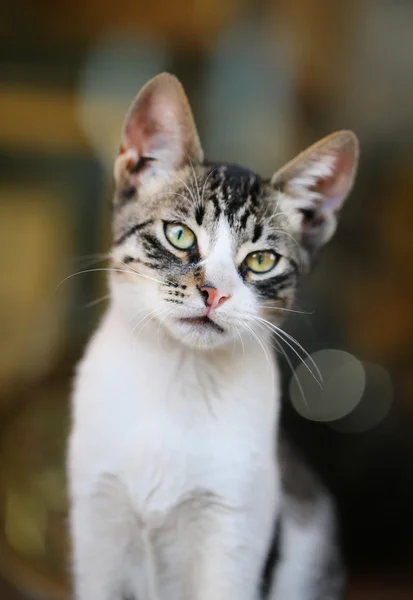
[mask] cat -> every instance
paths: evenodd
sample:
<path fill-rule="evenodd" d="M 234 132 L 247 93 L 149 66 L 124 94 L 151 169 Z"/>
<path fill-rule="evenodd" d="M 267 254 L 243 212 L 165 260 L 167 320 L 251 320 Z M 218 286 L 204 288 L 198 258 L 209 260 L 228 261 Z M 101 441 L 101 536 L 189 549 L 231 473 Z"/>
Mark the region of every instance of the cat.
<path fill-rule="evenodd" d="M 291 307 L 301 274 L 308 271 L 318 250 L 334 233 L 340 208 L 352 188 L 358 161 L 358 140 L 352 131 L 341 131 L 323 139 L 266 180 L 243 167 L 205 161 L 186 93 L 175 76 L 164 73 L 151 80 L 139 93 L 127 115 L 114 168 L 113 233 L 109 279 L 111 302 L 77 369 L 73 394 L 73 411 L 67 463 L 69 484 L 74 593 L 76 600 L 254 600 L 337 600 L 341 595 L 344 581 L 335 538 L 334 510 L 328 494 L 279 434 L 280 378 L 276 360 L 272 356 L 272 336 Z M 278 560 L 270 561 L 274 538 L 278 539 Z"/>

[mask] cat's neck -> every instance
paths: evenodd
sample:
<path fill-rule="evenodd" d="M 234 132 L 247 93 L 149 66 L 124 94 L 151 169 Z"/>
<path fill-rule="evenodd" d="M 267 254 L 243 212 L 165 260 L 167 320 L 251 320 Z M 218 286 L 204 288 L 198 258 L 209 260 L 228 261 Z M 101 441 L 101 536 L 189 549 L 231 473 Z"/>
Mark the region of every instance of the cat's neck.
<path fill-rule="evenodd" d="M 259 344 L 253 337 L 242 342 L 236 339 L 228 345 L 209 350 L 189 348 L 163 331 L 156 322 L 151 322 L 138 333 L 133 331 L 125 313 L 116 303 L 111 303 L 98 330 L 90 343 L 86 360 L 81 363 L 80 372 L 85 379 L 95 372 L 101 398 L 107 398 L 111 406 L 114 398 L 106 393 L 116 379 L 116 402 L 121 403 L 123 412 L 130 409 L 134 419 L 138 410 L 144 410 L 156 416 L 172 405 L 180 407 L 180 411 L 198 410 L 222 416 L 223 420 L 234 419 L 241 407 L 246 420 L 261 419 L 259 427 L 261 429 L 263 410 L 272 427 L 279 407 L 280 381 L 277 365 L 271 354 L 271 345 L 262 340 Z M 262 411 L 257 412 L 257 401 Z M 201 402 L 191 402 L 198 397 Z"/>
<path fill-rule="evenodd" d="M 188 347 L 172 336 L 158 319 L 154 318 L 148 313 L 133 320 L 125 313 L 124 308 L 119 302 L 112 301 L 105 318 L 111 330 L 115 346 L 119 345 L 126 346 L 134 352 L 139 350 L 139 354 L 145 353 L 158 359 L 166 358 L 171 362 L 180 363 L 182 366 L 195 363 L 207 365 L 220 371 L 242 366 L 246 367 L 252 361 L 262 363 L 266 369 L 272 370 L 275 366 L 275 359 L 273 355 L 270 336 L 265 332 L 255 335 L 248 331 L 243 331 L 230 342 L 210 349 Z"/>

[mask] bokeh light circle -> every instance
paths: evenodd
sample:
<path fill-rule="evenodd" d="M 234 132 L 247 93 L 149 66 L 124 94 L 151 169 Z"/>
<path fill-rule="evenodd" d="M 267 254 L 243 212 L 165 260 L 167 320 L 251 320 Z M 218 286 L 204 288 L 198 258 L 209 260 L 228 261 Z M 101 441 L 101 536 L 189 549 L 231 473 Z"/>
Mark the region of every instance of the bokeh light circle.
<path fill-rule="evenodd" d="M 307 359 L 298 365 L 290 381 L 289 390 L 290 399 L 297 412 L 302 416 L 312 421 L 325 422 L 335 421 L 344 417 L 353 411 L 362 398 L 366 382 L 366 376 L 364 366 L 356 357 L 342 350 L 330 349 L 325 349 L 311 354 L 311 359 Z M 313 363 L 313 360 L 322 376 L 322 382 Z"/>
<path fill-rule="evenodd" d="M 378 426 L 386 417 L 390 411 L 393 400 L 393 385 L 389 373 L 382 367 L 373 363 L 364 363 L 366 378 L 366 384 L 362 399 L 354 409 L 353 411 L 341 419 L 329 424 L 332 428 L 343 433 L 361 433 L 372 429 Z"/>

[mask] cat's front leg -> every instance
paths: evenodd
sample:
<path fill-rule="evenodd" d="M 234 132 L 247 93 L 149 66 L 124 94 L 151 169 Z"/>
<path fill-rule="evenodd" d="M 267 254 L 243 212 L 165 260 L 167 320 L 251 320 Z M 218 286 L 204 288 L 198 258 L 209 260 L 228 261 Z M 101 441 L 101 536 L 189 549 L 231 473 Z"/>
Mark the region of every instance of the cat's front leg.
<path fill-rule="evenodd" d="M 73 593 L 75 600 L 122 600 L 128 596 L 131 558 L 136 560 L 137 554 L 134 544 L 137 531 L 130 508 L 124 500 L 116 483 L 106 482 L 88 495 L 74 497 L 71 504 L 70 517 L 72 548 Z"/>
<path fill-rule="evenodd" d="M 274 515 L 272 508 L 266 507 L 267 516 L 247 514 L 242 511 L 226 514 L 218 514 L 210 521 L 209 530 L 201 544 L 199 562 L 197 570 L 197 585 L 193 596 L 194 600 L 256 600 L 259 596 L 261 577 L 269 545 Z"/>
<path fill-rule="evenodd" d="M 156 534 L 154 550 L 161 568 L 159 581 L 162 600 L 256 600 L 259 596 L 261 577 L 271 540 L 278 503 L 275 491 L 274 481 L 270 482 L 271 476 L 254 488 L 250 498 L 238 500 L 225 498 L 208 492 L 201 492 L 184 501 L 170 515 L 163 528 Z"/>
<path fill-rule="evenodd" d="M 84 500 L 74 503 L 71 509 L 72 555 L 73 587 L 73 593 L 75 600 L 122 600 L 121 558 L 118 541 L 113 534 L 113 530 L 109 533 L 110 526 L 106 527 L 104 522 L 94 510 L 93 502 Z"/>

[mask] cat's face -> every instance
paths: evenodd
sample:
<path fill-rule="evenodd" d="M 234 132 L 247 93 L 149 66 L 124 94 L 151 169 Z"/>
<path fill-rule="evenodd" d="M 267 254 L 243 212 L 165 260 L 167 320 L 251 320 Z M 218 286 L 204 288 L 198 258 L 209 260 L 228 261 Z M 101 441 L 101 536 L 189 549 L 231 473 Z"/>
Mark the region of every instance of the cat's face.
<path fill-rule="evenodd" d="M 357 158 L 357 140 L 351 132 L 340 132 L 320 142 L 267 180 L 247 170 L 235 166 L 205 162 L 188 103 L 179 81 L 164 73 L 151 81 L 140 93 L 127 116 L 120 152 L 115 164 L 116 186 L 113 217 L 114 241 L 111 254 L 113 267 L 112 295 L 121 304 L 137 334 L 151 320 L 184 344 L 195 347 L 210 348 L 250 336 L 258 338 L 273 325 L 278 325 L 293 302 L 300 274 L 307 269 L 317 248 L 331 237 L 336 227 L 336 216 L 354 181 Z"/>
<path fill-rule="evenodd" d="M 146 308 L 154 313 L 156 319 L 183 343 L 199 346 L 209 346 L 224 343 L 241 334 L 265 328 L 262 318 L 271 319 L 277 322 L 292 302 L 303 258 L 299 247 L 289 231 L 289 219 L 294 217 L 283 212 L 278 204 L 277 194 L 272 186 L 250 172 L 233 167 L 221 165 L 209 165 L 181 170 L 176 181 L 162 187 L 162 191 L 143 202 L 128 203 L 120 210 L 113 254 L 119 267 L 129 266 L 131 274 L 119 273 L 115 278 L 123 295 L 127 292 L 134 308 Z"/>

